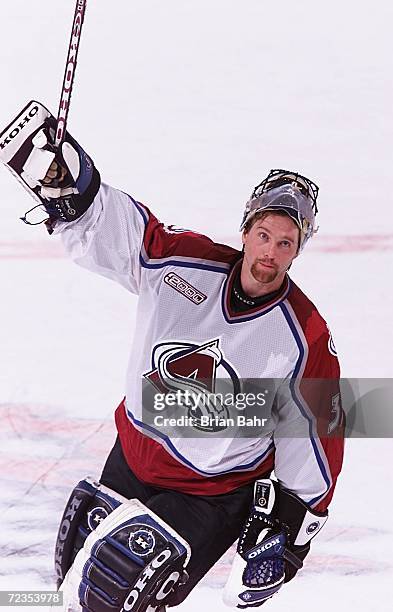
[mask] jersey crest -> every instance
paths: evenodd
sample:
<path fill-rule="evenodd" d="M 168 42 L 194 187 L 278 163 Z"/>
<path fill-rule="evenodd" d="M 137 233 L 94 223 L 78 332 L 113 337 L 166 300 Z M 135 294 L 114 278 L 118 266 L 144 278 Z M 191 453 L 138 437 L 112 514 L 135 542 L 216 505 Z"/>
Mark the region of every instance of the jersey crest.
<path fill-rule="evenodd" d="M 220 399 L 224 387 L 226 394 L 235 398 L 240 390 L 240 381 L 232 365 L 226 360 L 220 347 L 220 339 L 215 339 L 199 345 L 186 342 L 166 342 L 157 344 L 153 349 L 152 360 L 152 369 L 143 375 L 160 393 L 179 392 L 180 403 L 186 410 L 188 416 L 193 418 L 195 428 L 204 431 L 219 431 L 225 428 L 224 424 L 219 425 L 230 415 L 227 407 Z M 211 416 L 210 421 L 215 425 L 202 426 L 200 417 L 207 414 Z"/>

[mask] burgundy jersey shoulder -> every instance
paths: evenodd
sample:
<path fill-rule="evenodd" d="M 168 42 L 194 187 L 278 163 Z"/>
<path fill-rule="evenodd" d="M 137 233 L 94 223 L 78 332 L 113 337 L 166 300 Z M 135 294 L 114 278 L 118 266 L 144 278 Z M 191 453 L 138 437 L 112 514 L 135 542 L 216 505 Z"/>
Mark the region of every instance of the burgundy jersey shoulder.
<path fill-rule="evenodd" d="M 325 495 L 313 509 L 324 513 L 330 503 L 335 489 L 337 478 L 341 470 L 343 461 L 345 417 L 342 409 L 340 389 L 340 367 L 330 332 L 326 322 L 310 299 L 293 283 L 287 299 L 297 322 L 303 333 L 305 344 L 304 358 L 299 389 L 301 396 L 306 403 L 309 411 L 314 417 L 314 426 L 326 459 L 326 463 L 329 473 L 329 485 Z"/>
<path fill-rule="evenodd" d="M 329 328 L 326 322 L 314 304 L 295 283 L 291 280 L 291 287 L 287 299 L 292 309 L 298 323 L 304 335 L 307 345 L 309 355 L 304 376 L 326 377 L 339 378 L 340 374 L 339 363 L 337 358 L 337 354 Z"/>
<path fill-rule="evenodd" d="M 147 207 L 138 203 L 143 209 L 145 213 L 145 227 L 143 243 L 144 251 L 148 258 L 154 260 L 174 257 L 189 258 L 222 263 L 231 265 L 240 257 L 240 251 L 226 245 L 216 243 L 208 237 L 188 229 L 179 228 L 173 225 L 165 225 L 156 218 Z"/>

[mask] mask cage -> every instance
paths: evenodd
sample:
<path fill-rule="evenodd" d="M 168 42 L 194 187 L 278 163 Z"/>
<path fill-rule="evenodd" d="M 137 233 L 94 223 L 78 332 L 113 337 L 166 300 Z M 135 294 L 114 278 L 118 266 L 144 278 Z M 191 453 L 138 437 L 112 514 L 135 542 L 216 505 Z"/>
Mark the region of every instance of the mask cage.
<path fill-rule="evenodd" d="M 310 199 L 314 215 L 316 215 L 318 211 L 317 203 L 316 202 L 320 188 L 311 180 L 301 174 L 281 169 L 273 169 L 265 179 L 260 184 L 255 187 L 251 196 L 250 201 L 261 196 L 264 193 L 282 185 L 291 184 L 297 187 L 301 193 Z"/>

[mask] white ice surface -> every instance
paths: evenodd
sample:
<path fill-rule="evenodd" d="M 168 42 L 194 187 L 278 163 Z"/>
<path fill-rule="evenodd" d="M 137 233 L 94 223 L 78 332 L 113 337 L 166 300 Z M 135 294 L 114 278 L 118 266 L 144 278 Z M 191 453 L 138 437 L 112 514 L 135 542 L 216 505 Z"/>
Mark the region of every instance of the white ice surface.
<path fill-rule="evenodd" d="M 386 0 L 283 1 L 279 2 L 220 0 L 144 0 L 101 2 L 89 0 L 70 115 L 70 130 L 93 157 L 105 180 L 141 198 L 162 220 L 200 230 L 221 241 L 239 244 L 237 232 L 244 202 L 253 186 L 273 167 L 298 169 L 320 183 L 320 233 L 292 268 L 292 277 L 310 295 L 330 324 L 340 356 L 343 377 L 392 377 L 392 313 L 393 223 L 392 173 L 393 109 L 391 32 L 393 5 Z M 17 218 L 34 203 L 9 174 L 0 168 L 1 220 L 0 243 L 0 373 L 1 589 L 53 589 L 52 551 L 59 517 L 71 486 L 87 473 L 98 474 L 115 436 L 112 412 L 122 395 L 124 375 L 133 328 L 136 300 L 114 284 L 83 271 L 63 258 L 60 245 L 40 228 L 26 228 Z M 320 535 L 302 573 L 267 605 L 266 610 L 330 612 L 332 608 L 361 612 L 390 610 L 393 548 L 391 468 L 392 440 L 350 440 L 327 527 Z M 31 97 L 40 100 L 56 113 L 74 4 L 73 0 L 15 0 L 1 3 L 0 19 L 2 23 L 0 129 L 4 128 Z M 231 559 L 228 554 L 180 608 L 185 611 L 225 610 L 219 595 Z"/>

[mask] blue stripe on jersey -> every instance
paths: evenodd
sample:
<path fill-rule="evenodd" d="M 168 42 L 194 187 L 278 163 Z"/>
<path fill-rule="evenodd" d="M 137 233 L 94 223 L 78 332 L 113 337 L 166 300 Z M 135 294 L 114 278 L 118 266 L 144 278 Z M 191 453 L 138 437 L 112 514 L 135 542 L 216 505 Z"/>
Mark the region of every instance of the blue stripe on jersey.
<path fill-rule="evenodd" d="M 224 274 L 228 273 L 228 268 L 223 267 L 225 264 L 219 264 L 215 266 L 207 262 L 210 260 L 194 260 L 194 258 L 189 258 L 194 261 L 187 261 L 186 257 L 184 261 L 170 258 L 159 260 L 155 260 L 161 263 L 148 263 L 143 257 L 141 252 L 139 259 L 141 264 L 144 268 L 153 269 L 158 269 L 163 268 L 167 266 L 176 266 L 186 268 L 190 268 L 201 269 L 219 273 Z M 217 266 L 221 265 L 221 267 Z"/>
<path fill-rule="evenodd" d="M 296 364 L 290 384 L 290 388 L 292 393 L 293 398 L 301 413 L 309 422 L 309 430 L 311 443 L 322 475 L 328 489 L 324 493 L 308 502 L 310 506 L 316 505 L 326 494 L 329 490 L 332 484 L 331 480 L 327 472 L 325 464 L 317 446 L 315 438 L 318 437 L 316 432 L 313 432 L 314 427 L 313 418 L 309 416 L 303 404 L 303 400 L 298 397 L 296 387 L 296 378 L 299 372 L 305 356 L 305 350 L 300 337 L 290 313 L 284 303 L 280 303 L 280 307 L 285 317 L 297 344 L 300 352 L 299 358 Z"/>
<path fill-rule="evenodd" d="M 283 300 L 287 297 L 290 287 L 290 281 L 288 276 L 286 280 L 286 288 L 272 303 L 249 309 L 253 312 L 235 313 L 232 314 L 227 307 L 227 301 L 230 301 L 228 294 L 232 289 L 233 285 L 234 269 L 240 266 L 240 262 L 237 262 L 232 269 L 225 282 L 221 297 L 221 306 L 225 321 L 229 324 L 233 324 L 247 322 L 258 318 L 270 312 Z"/>
<path fill-rule="evenodd" d="M 189 467 L 196 472 L 209 477 L 219 476 L 224 474 L 228 474 L 239 471 L 244 471 L 251 467 L 253 467 L 265 460 L 270 453 L 274 450 L 274 444 L 272 440 L 267 449 L 258 457 L 252 461 L 250 463 L 234 467 L 234 468 L 215 473 L 210 473 L 202 470 L 196 467 L 177 450 L 171 441 L 169 437 L 161 433 L 153 427 L 144 423 L 136 418 L 128 407 L 126 405 L 126 412 L 129 419 L 131 420 L 133 424 L 138 425 L 141 429 L 145 429 L 153 433 L 157 437 L 161 438 L 163 441 L 171 450 L 180 461 L 183 464 Z"/>
<path fill-rule="evenodd" d="M 274 303 L 265 309 L 262 307 L 256 312 L 251 315 L 244 314 L 243 316 L 238 314 L 232 317 L 230 315 L 226 307 L 226 296 L 227 290 L 225 287 L 222 293 L 221 300 L 222 310 L 225 320 L 229 324 L 236 324 L 245 322 L 253 320 L 258 318 L 272 311 L 278 305 L 280 300 L 285 299 L 286 295 L 282 296 Z"/>
<path fill-rule="evenodd" d="M 139 259 L 142 266 L 146 268 L 155 269 L 162 268 L 166 266 L 173 265 L 181 267 L 190 268 L 202 269 L 226 274 L 231 265 L 226 263 L 218 262 L 214 265 L 215 261 L 193 258 L 184 256 L 184 260 L 168 258 L 162 258 L 153 260 L 157 263 L 150 263 L 150 259 L 146 252 L 144 257 L 141 252 Z M 147 226 L 149 218 L 145 208 L 142 204 L 138 202 L 130 195 L 123 192 L 128 196 L 142 217 L 143 223 Z M 144 250 L 142 244 L 142 250 Z"/>
<path fill-rule="evenodd" d="M 136 201 L 133 197 L 128 194 L 124 192 L 121 193 L 123 193 L 128 197 L 129 197 L 132 202 L 142 217 L 143 221 L 145 225 L 145 227 L 148 223 L 149 218 L 144 206 L 140 203 Z"/>

